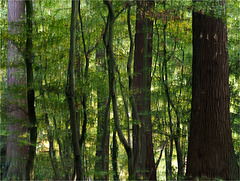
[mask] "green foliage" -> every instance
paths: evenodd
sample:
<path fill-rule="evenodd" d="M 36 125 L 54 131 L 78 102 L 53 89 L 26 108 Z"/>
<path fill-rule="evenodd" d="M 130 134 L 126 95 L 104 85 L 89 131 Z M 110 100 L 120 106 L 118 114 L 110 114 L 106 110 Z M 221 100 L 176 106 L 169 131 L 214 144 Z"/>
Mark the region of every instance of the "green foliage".
<path fill-rule="evenodd" d="M 45 152 L 41 152 L 37 154 L 35 167 L 34 168 L 34 176 L 35 180 L 39 180 L 52 179 L 53 177 L 53 173 L 54 175 L 52 168 L 48 153 L 47 152 L 43 153 Z"/>
<path fill-rule="evenodd" d="M 71 141 L 71 135 L 68 106 L 65 93 L 67 77 L 70 37 L 70 25 L 71 3 L 66 0 L 43 0 L 34 2 L 33 35 L 33 57 L 34 77 L 35 103 L 38 125 L 38 134 L 37 155 L 35 165 L 35 180 L 54 179 L 54 173 L 49 155 L 48 133 L 52 135 L 60 179 L 70 179 L 73 172 L 73 151 Z M 155 1 L 153 37 L 153 55 L 151 98 L 151 108 L 154 151 L 156 160 L 160 150 L 167 140 L 176 135 L 180 130 L 180 144 L 183 154 L 184 161 L 187 154 L 190 115 L 191 109 L 192 63 L 192 9 L 218 18 L 222 17 L 223 8 L 220 4 L 213 11 L 212 6 L 215 1 L 198 1 L 194 4 L 190 1 L 165 1 L 165 8 L 162 0 Z M 107 21 L 107 9 L 101 0 L 88 1 L 84 0 L 80 2 L 83 25 L 81 29 L 79 17 L 78 16 L 76 57 L 75 64 L 75 83 L 76 105 L 79 127 L 81 128 L 83 121 L 83 109 L 82 102 L 83 94 L 87 94 L 87 111 L 88 117 L 87 136 L 82 153 L 85 175 L 85 179 L 92 179 L 96 173 L 94 169 L 96 158 L 97 117 L 98 113 L 97 102 L 97 92 L 100 88 L 108 94 L 108 80 L 105 48 L 103 44 L 102 37 Z M 238 0 L 228 0 L 226 6 L 226 16 L 228 32 L 228 48 L 230 69 L 229 73 L 230 87 L 230 103 L 231 121 L 234 145 L 236 154 L 240 159 L 240 146 L 239 142 L 240 134 L 240 98 L 240 67 L 239 60 L 240 56 L 239 33 L 240 18 L 239 14 L 240 8 Z M 7 85 L 7 41 L 12 41 L 21 50 L 25 49 L 26 33 L 22 32 L 17 35 L 13 35 L 8 32 L 7 13 L 7 2 L 3 0 L 0 4 L 0 41 L 1 45 L 0 64 L 0 97 L 1 107 L 0 130 L 1 152 L 6 150 L 7 123 L 7 97 L 6 92 L 17 92 L 19 96 L 26 96 L 20 92 L 26 92 L 26 86 L 14 85 L 10 89 Z M 124 88 L 121 92 L 119 81 L 117 85 L 118 105 L 121 126 L 126 137 L 128 125 L 121 93 L 128 99 L 131 93 L 128 86 L 127 61 L 130 43 L 127 26 L 127 21 L 126 4 L 122 1 L 112 1 L 115 14 L 122 12 L 116 20 L 114 28 L 114 40 L 113 44 L 117 67 L 119 72 L 115 80 L 119 78 Z M 120 143 L 117 147 L 118 170 L 120 179 L 127 179 L 127 157 L 123 147 Z M 92 50 L 89 55 L 90 62 L 87 81 L 84 77 L 86 62 L 82 37 L 83 31 L 87 51 Z M 96 59 L 96 52 L 95 45 L 99 41 L 98 48 L 102 50 L 103 56 L 104 71 L 99 71 L 99 63 Z M 136 10 L 134 1 L 132 3 L 131 20 L 132 32 L 135 33 Z M 174 144 L 173 161 L 173 178 L 177 178 L 176 150 Z M 165 172 L 162 161 L 157 170 L 162 181 Z M 131 112 L 131 104 L 128 108 L 130 117 L 129 128 L 131 133 L 133 122 Z M 168 95 L 170 99 L 170 112 L 172 120 L 170 124 L 168 110 Z M 164 25 L 166 25 L 166 35 L 164 43 L 163 33 Z M 28 140 L 22 139 L 19 144 L 29 144 Z M 164 45 L 166 45 L 166 62 L 164 62 Z M 112 168 L 110 165 L 109 177 L 113 178 Z M 110 124 L 113 125 L 111 109 L 110 114 Z M 180 121 L 180 128 L 177 128 L 177 117 Z M 22 68 L 26 65 L 22 63 L 18 68 Z M 46 114 L 48 115 L 49 123 L 46 122 Z M 105 175 L 104 171 L 96 174 Z M 171 132 L 170 126 L 171 124 L 173 131 Z M 169 91 L 167 96 L 166 87 Z"/>

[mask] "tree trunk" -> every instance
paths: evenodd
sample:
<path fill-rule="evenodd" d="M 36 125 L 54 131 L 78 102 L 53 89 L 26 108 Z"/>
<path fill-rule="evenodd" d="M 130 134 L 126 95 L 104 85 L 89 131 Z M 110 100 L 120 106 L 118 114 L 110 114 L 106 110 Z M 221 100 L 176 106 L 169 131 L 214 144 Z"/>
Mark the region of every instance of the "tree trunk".
<path fill-rule="evenodd" d="M 7 82 L 4 82 L 4 85 L 1 90 L 2 91 L 1 100 L 1 107 L 0 105 L 1 110 L 0 114 L 1 118 L 0 117 L 1 121 L 0 129 L 6 131 L 7 129 L 7 99 L 8 95 L 7 94 L 7 90 L 5 88 L 7 84 Z M 5 134 L 1 135 L 0 136 L 0 168 L 1 166 L 0 173 L 0 180 L 1 180 L 5 179 L 3 177 L 7 164 L 6 166 L 7 144 L 7 135 Z M 6 77 L 5 78 L 6 80 Z"/>
<path fill-rule="evenodd" d="M 199 178 L 212 179 L 217 178 L 233 180 L 235 179 L 239 179 L 239 172 L 232 140 L 229 109 L 229 70 L 227 46 L 227 27 L 222 16 L 218 18 L 205 14 L 204 15 L 202 9 L 197 12 L 193 12 L 193 22 L 192 26 L 193 30 L 193 62 L 192 69 L 193 73 L 192 84 L 192 106 L 190 128 L 190 134 L 188 150 L 187 169 L 187 177 L 190 179 Z M 224 1 L 215 2 L 222 10 L 222 15 L 224 14 L 221 6 L 224 5 Z M 213 7 L 213 9 L 218 9 L 220 8 Z M 210 13 L 213 14 L 214 10 Z"/>
<path fill-rule="evenodd" d="M 172 180 L 172 153 L 171 155 L 172 151 L 171 153 L 172 148 L 171 139 L 170 142 L 170 148 L 168 144 L 166 145 L 165 150 L 165 157 L 166 173 L 166 180 Z"/>
<path fill-rule="evenodd" d="M 79 2 L 75 0 L 73 0 L 72 3 L 71 25 L 70 28 L 70 44 L 68 72 L 68 78 L 66 90 L 66 96 L 68 101 L 70 114 L 70 123 L 72 134 L 72 143 L 74 151 L 74 171 L 73 180 L 82 180 L 83 178 L 82 170 L 81 165 L 81 152 L 79 140 L 80 140 L 79 125 L 77 122 L 76 116 L 75 101 L 75 85 L 74 76 L 75 78 L 74 69 L 75 52 L 76 42 L 76 20 L 78 4 Z"/>
<path fill-rule="evenodd" d="M 49 144 L 49 152 L 48 150 L 50 160 L 51 162 L 54 174 L 54 180 L 59 180 L 58 167 L 55 151 L 54 146 L 54 144 L 53 131 L 51 127 L 50 128 L 48 113 L 45 113 L 45 122 L 48 128 L 47 133 L 48 140 Z"/>
<path fill-rule="evenodd" d="M 134 68 L 133 87 L 137 110 L 138 114 L 141 124 L 141 148 L 139 164 L 139 169 L 141 170 L 138 175 L 138 179 L 145 179 L 156 180 L 156 173 L 154 157 L 153 151 L 152 136 L 151 113 L 150 105 L 151 85 L 151 77 L 152 55 L 152 39 L 153 23 L 151 14 L 153 13 L 154 1 L 137 1 L 136 27 L 135 43 Z M 133 126 L 133 130 L 134 154 L 136 151 L 136 142 L 137 144 L 136 136 L 138 133 L 138 123 Z M 136 115 L 133 114 L 133 119 L 136 120 Z"/>
<path fill-rule="evenodd" d="M 116 68 L 116 64 L 114 56 L 113 47 L 113 28 L 115 20 L 116 17 L 115 17 L 113 9 L 112 4 L 113 3 L 108 0 L 103 0 L 104 4 L 108 7 L 109 16 L 108 23 L 108 27 L 107 29 L 108 33 L 108 37 L 106 43 L 105 41 L 107 54 L 108 63 L 108 67 L 109 85 L 109 101 L 112 100 L 113 109 L 114 121 L 115 127 L 118 134 L 120 140 L 124 147 L 128 157 L 128 168 L 129 178 L 130 180 L 134 178 L 134 174 L 135 174 L 133 165 L 133 160 L 134 160 L 132 151 L 131 147 L 124 136 L 124 135 L 121 128 L 119 119 L 117 103 L 116 86 L 116 80 L 115 76 Z"/>
<path fill-rule="evenodd" d="M 112 159 L 113 175 L 114 180 L 119 180 L 118 167 L 117 161 L 118 151 L 118 145 L 116 137 L 116 130 L 113 131 L 112 145 L 113 143 L 111 150 Z"/>
<path fill-rule="evenodd" d="M 33 55 L 32 32 L 32 27 L 33 29 L 32 22 L 32 18 L 33 9 L 32 2 L 31 0 L 27 0 L 26 3 L 27 23 L 27 37 L 25 53 L 25 58 L 27 74 L 27 91 L 28 111 L 28 116 L 30 123 L 29 127 L 30 137 L 29 155 L 26 168 L 26 180 L 34 180 L 34 165 L 36 153 L 37 135 L 37 122 L 35 108 L 34 103 L 35 105 L 35 92 L 33 86 L 33 68 L 32 64 L 33 60 L 32 57 L 34 57 Z"/>
<path fill-rule="evenodd" d="M 24 62 L 20 52 L 19 51 L 20 48 L 13 44 L 10 40 L 8 43 L 8 69 L 7 78 L 8 86 L 9 94 L 8 92 L 9 97 L 7 110 L 8 114 L 8 124 L 7 128 L 10 134 L 7 139 L 7 157 L 6 159 L 8 164 L 4 174 L 6 180 L 26 180 L 26 166 L 28 157 L 28 153 L 29 147 L 27 143 L 27 137 L 25 137 L 27 130 L 28 121 L 27 112 L 27 98 L 25 89 L 26 85 L 26 73 L 24 67 Z M 15 35 L 23 30 L 23 23 L 22 18 L 25 14 L 25 2 L 17 0 L 15 1 L 8 1 L 8 14 L 9 30 L 11 34 Z"/>
<path fill-rule="evenodd" d="M 177 155 L 178 170 L 177 177 L 178 180 L 182 180 L 184 177 L 184 164 L 182 151 L 180 143 L 181 130 L 180 125 L 180 119 L 178 115 L 177 116 L 177 125 L 176 132 L 174 138 L 175 144 Z"/>

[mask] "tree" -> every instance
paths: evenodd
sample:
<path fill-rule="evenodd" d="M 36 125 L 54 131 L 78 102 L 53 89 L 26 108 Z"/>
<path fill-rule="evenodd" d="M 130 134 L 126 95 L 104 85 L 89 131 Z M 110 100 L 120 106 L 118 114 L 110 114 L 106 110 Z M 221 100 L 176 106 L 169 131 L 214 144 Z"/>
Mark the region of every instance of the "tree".
<path fill-rule="evenodd" d="M 214 152 L 208 144 L 217 149 L 212 139 L 205 144 L 204 137 L 212 138 L 207 132 L 210 128 L 213 133 L 223 121 L 214 122 L 213 114 L 203 110 L 221 109 L 213 105 L 220 95 L 218 79 L 219 69 L 222 60 L 218 54 L 215 62 L 212 51 L 223 52 L 223 48 L 215 48 L 223 39 L 220 32 L 222 28 L 213 21 L 208 21 L 211 17 L 222 20 L 228 27 L 228 40 L 230 99 L 230 123 L 232 131 L 232 140 L 238 164 L 240 164 L 239 95 L 240 86 L 239 81 L 239 0 L 226 0 L 226 17 L 222 17 L 221 6 L 217 5 L 217 1 L 196 1 L 195 5 L 191 1 L 165 0 L 126 0 L 122 1 L 112 0 L 77 1 L 72 9 L 71 1 L 42 0 L 34 2 L 33 7 L 30 0 L 24 0 L 22 16 L 13 23 L 8 23 L 8 14 L 7 7 L 12 8 L 12 1 L 0 0 L 0 102 L 1 112 L 0 123 L 1 173 L 6 172 L 3 179 L 33 180 L 32 168 L 34 168 L 34 180 L 54 179 L 61 180 L 113 180 L 145 180 L 156 179 L 152 177 L 157 172 L 156 180 L 182 180 L 186 175 L 185 163 L 187 155 L 191 114 L 192 82 L 192 7 L 199 14 L 194 22 L 200 27 L 195 27 L 194 32 L 206 32 L 202 35 L 210 40 L 195 38 L 194 59 L 199 62 L 196 67 L 194 75 L 195 94 L 198 87 L 205 88 L 210 96 L 205 99 L 206 91 L 199 91 L 200 97 L 194 96 L 193 102 L 201 101 L 199 119 L 201 123 L 207 120 L 204 124 L 196 123 L 197 127 L 191 130 L 190 149 L 194 146 L 199 150 L 189 151 L 189 161 L 192 165 L 191 174 L 198 166 L 194 163 L 201 162 L 191 155 L 201 152 L 211 155 L 210 161 L 204 165 L 216 166 L 214 155 L 221 159 L 217 169 L 224 166 L 224 159 Z M 12 160 L 14 154 L 18 154 L 15 160 L 19 166 L 15 167 Z M 221 143 L 222 148 L 230 150 L 225 157 L 234 152 Z M 223 107 L 225 99 L 219 98 L 218 104 Z M 202 82 L 195 80 L 201 72 L 201 78 Z M 228 78 L 222 70 L 223 81 Z M 214 93 L 208 91 L 214 89 L 218 95 L 214 97 Z M 72 21 L 71 25 L 71 10 L 74 10 Z M 7 81 L 7 73 L 9 78 L 13 83 Z M 227 139 L 226 133 L 224 127 L 223 133 Z M 210 127 L 208 123 L 217 125 Z M 219 141 L 219 136 L 213 139 Z M 206 14 L 205 18 L 199 17 Z M 6 154 L 12 158 L 8 159 Z"/>
<path fill-rule="evenodd" d="M 73 179 L 76 180 L 82 180 L 83 178 L 82 168 L 81 161 L 81 155 L 80 142 L 79 144 L 80 138 L 79 125 L 77 121 L 76 115 L 75 100 L 75 83 L 74 79 L 75 75 L 74 70 L 75 55 L 76 41 L 76 24 L 77 10 L 79 1 L 72 0 L 72 5 L 71 23 L 70 30 L 70 47 L 69 54 L 68 75 L 68 80 L 66 90 L 66 96 L 68 101 L 70 114 L 70 122 L 72 134 L 72 142 L 74 153 L 74 172 Z"/>
<path fill-rule="evenodd" d="M 117 102 L 116 85 L 116 79 L 115 75 L 116 69 L 116 65 L 113 48 L 113 37 L 114 23 L 116 19 L 120 14 L 123 11 L 120 11 L 116 16 L 113 9 L 113 3 L 108 0 L 103 0 L 104 4 L 106 5 L 108 9 L 108 13 L 107 32 L 107 37 L 105 40 L 106 51 L 107 57 L 108 67 L 109 87 L 109 97 L 108 106 L 110 106 L 110 101 L 112 101 L 113 110 L 114 122 L 115 128 L 118 134 L 120 140 L 123 145 L 128 157 L 128 169 L 129 177 L 128 175 L 129 180 L 134 179 L 136 171 L 136 155 L 134 154 L 130 144 L 126 139 L 121 128 L 120 124 L 120 120 L 118 112 Z"/>
<path fill-rule="evenodd" d="M 192 69 L 193 73 L 192 82 L 192 106 L 190 128 L 190 133 L 187 164 L 187 176 L 189 179 L 202 178 L 207 178 L 212 179 L 217 178 L 234 180 L 239 178 L 239 171 L 235 155 L 232 141 L 229 108 L 229 81 L 228 79 L 229 71 L 227 45 L 227 29 L 224 17 L 225 1 L 213 1 L 212 4 L 208 4 L 207 8 L 197 6 L 193 13 L 193 20 L 192 24 L 193 32 L 193 58 Z M 211 6 L 211 11 L 207 14 L 206 10 Z"/>
<path fill-rule="evenodd" d="M 26 179 L 26 167 L 28 156 L 28 152 L 29 148 L 26 135 L 28 122 L 27 107 L 26 84 L 26 74 L 23 64 L 24 66 L 23 56 L 21 51 L 22 45 L 12 41 L 8 41 L 8 66 L 7 75 L 8 93 L 9 97 L 7 109 L 8 115 L 7 117 L 8 121 L 8 130 L 10 134 L 7 139 L 7 155 L 5 172 L 3 177 L 9 180 L 15 179 L 20 180 Z M 25 14 L 25 2 L 23 0 L 19 1 L 8 1 L 8 14 L 9 30 L 12 35 L 20 34 L 23 33 L 24 28 L 23 23 L 23 17 Z"/>
<path fill-rule="evenodd" d="M 27 100 L 28 110 L 29 128 L 30 136 L 29 140 L 30 140 L 29 150 L 29 154 L 26 169 L 26 179 L 29 180 L 33 180 L 34 178 L 34 165 L 36 153 L 37 135 L 37 122 L 35 108 L 35 92 L 33 86 L 34 81 L 33 72 L 33 52 L 32 31 L 33 27 L 32 23 L 33 13 L 33 9 L 32 0 L 27 0 L 29 1 L 25 1 L 26 5 L 27 23 L 27 27 L 26 34 L 27 32 L 26 38 L 27 38 L 26 42 L 26 46 L 24 54 L 25 58 L 26 67 L 27 75 Z"/>
<path fill-rule="evenodd" d="M 141 147 L 139 165 L 139 169 L 142 170 L 139 176 L 140 176 L 144 179 L 156 180 L 156 171 L 153 151 L 152 136 L 151 110 L 151 78 L 152 56 L 152 48 L 153 26 L 153 15 L 154 1 L 137 1 L 136 27 L 135 43 L 134 64 L 133 89 L 135 93 L 134 95 L 136 103 L 137 111 L 141 124 Z M 137 134 L 140 130 L 138 124 L 133 125 L 134 152 L 136 152 Z M 136 115 L 133 114 L 133 119 L 137 120 L 136 119 Z"/>

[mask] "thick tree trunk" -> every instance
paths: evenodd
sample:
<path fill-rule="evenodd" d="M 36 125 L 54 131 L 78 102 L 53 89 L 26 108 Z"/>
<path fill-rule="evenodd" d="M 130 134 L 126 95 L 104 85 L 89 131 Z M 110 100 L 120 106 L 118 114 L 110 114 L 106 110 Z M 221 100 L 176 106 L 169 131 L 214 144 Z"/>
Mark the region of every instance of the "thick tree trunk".
<path fill-rule="evenodd" d="M 156 180 L 156 173 L 154 157 L 153 151 L 152 136 L 151 113 L 150 105 L 151 85 L 151 77 L 152 55 L 152 39 L 153 23 L 151 14 L 153 13 L 154 1 L 137 1 L 136 27 L 135 43 L 134 64 L 133 90 L 135 91 L 135 98 L 138 115 L 141 122 L 141 150 L 139 164 L 139 169 L 142 170 L 138 175 L 138 178 Z M 136 146 L 137 140 L 136 140 L 139 129 L 137 124 L 133 126 L 134 152 L 136 152 Z M 136 115 L 133 114 L 133 119 L 137 120 L 136 119 Z"/>
<path fill-rule="evenodd" d="M 227 28 L 223 19 L 203 14 L 203 11 L 193 12 L 193 65 L 192 69 L 193 73 L 192 102 L 192 107 L 190 127 L 190 136 L 188 149 L 187 170 L 187 176 L 189 179 L 200 178 L 217 178 L 234 180 L 239 178 L 239 172 L 232 141 L 230 121 L 229 110 L 229 81 L 228 79 L 229 71 L 227 45 Z"/>
<path fill-rule="evenodd" d="M 27 98 L 25 88 L 26 77 L 26 73 L 24 67 L 24 62 L 18 47 L 9 41 L 8 44 L 8 68 L 7 79 L 9 92 L 8 109 L 8 130 L 10 134 L 7 139 L 7 167 L 4 174 L 5 178 L 9 180 L 22 180 L 26 179 L 26 165 L 27 163 L 29 146 L 26 144 L 27 140 L 25 136 L 27 132 L 28 119 L 27 114 Z M 23 29 L 23 23 L 22 18 L 25 14 L 25 2 L 17 0 L 18 1 L 8 1 L 8 14 L 9 30 L 11 34 L 15 34 L 20 33 Z"/>

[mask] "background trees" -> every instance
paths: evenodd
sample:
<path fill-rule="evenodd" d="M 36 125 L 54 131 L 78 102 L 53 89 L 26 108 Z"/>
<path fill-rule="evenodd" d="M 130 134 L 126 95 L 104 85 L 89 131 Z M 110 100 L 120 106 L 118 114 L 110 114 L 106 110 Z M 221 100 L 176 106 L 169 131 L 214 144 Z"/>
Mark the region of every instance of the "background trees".
<path fill-rule="evenodd" d="M 32 53 L 33 81 L 31 87 L 35 92 L 35 102 L 37 126 L 38 130 L 36 148 L 36 157 L 34 179 L 43 179 L 50 178 L 71 180 L 74 172 L 74 147 L 72 141 L 73 125 L 72 129 L 68 100 L 66 96 L 66 85 L 70 84 L 68 72 L 70 36 L 76 39 L 75 53 L 71 65 L 73 77 L 72 81 L 75 85 L 71 106 L 74 108 L 75 126 L 77 130 L 75 142 L 77 145 L 86 125 L 86 138 L 80 141 L 83 146 L 79 149 L 82 169 L 82 179 L 111 179 L 116 178 L 125 179 L 129 177 L 129 167 L 133 177 L 147 178 L 151 168 L 156 169 L 156 178 L 160 180 L 171 179 L 182 179 L 185 174 L 191 114 L 192 60 L 192 10 L 193 4 L 189 1 L 147 1 L 140 2 L 104 1 L 100 0 L 90 1 L 81 0 L 81 7 L 77 3 L 75 10 L 76 34 L 72 35 L 70 31 L 72 5 L 69 1 L 46 0 L 33 2 L 32 33 Z M 1 174 L 5 174 L 9 163 L 4 154 L 9 153 L 6 148 L 7 144 L 6 137 L 11 136 L 6 127 L 10 120 L 5 117 L 7 90 L 21 99 L 19 94 L 23 89 L 26 103 L 27 85 L 15 85 L 13 89 L 7 88 L 7 42 L 22 44 L 18 50 L 21 54 L 26 46 L 26 40 L 30 34 L 24 29 L 16 34 L 12 34 L 8 31 L 7 16 L 7 10 L 12 4 L 1 0 L 1 24 L 1 66 L 0 73 L 1 121 Z M 239 2 L 235 0 L 229 0 L 226 4 L 226 18 L 228 29 L 229 79 L 230 87 L 230 123 L 235 154 L 239 159 L 239 40 Z M 196 3 L 194 7 L 200 12 L 199 16 L 206 13 L 206 17 L 211 18 L 208 5 Z M 30 135 L 26 134 L 24 139 L 20 141 L 21 148 L 28 147 L 30 143 Z M 141 20 L 145 28 L 140 31 L 137 25 L 142 14 L 146 18 Z M 215 76 L 208 85 L 213 88 L 216 84 Z M 25 68 L 26 64 L 23 60 L 21 65 L 17 65 L 17 69 Z M 142 72 L 146 75 L 143 82 L 136 79 L 142 76 Z M 151 166 L 143 165 L 144 160 L 152 162 Z M 199 27 L 199 31 L 203 28 L 206 33 L 209 25 Z M 144 154 L 143 149 L 150 150 L 152 154 Z M 149 125 L 145 128 L 144 117 L 148 120 Z M 145 82 L 145 89 L 136 85 Z M 116 130 L 123 136 L 120 141 L 119 136 L 115 134 Z M 118 118 L 114 120 L 113 112 L 118 113 Z M 206 104 L 210 103 L 214 96 L 210 96 Z M 115 71 L 114 84 L 111 83 Z M 114 96 L 114 104 L 109 103 Z M 218 171 L 220 167 L 212 164 Z M 214 37 L 209 43 L 215 43 Z M 143 44 L 137 43 L 140 38 Z M 200 52 L 194 49 L 195 55 Z M 152 144 L 148 141 L 144 138 L 152 140 Z M 145 142 L 151 144 L 144 147 Z M 139 60 L 145 60 L 142 65 Z M 206 67 L 211 65 L 206 61 Z M 115 64 L 108 64 L 110 60 Z M 76 166 L 80 166 L 77 162 L 75 158 Z M 115 13 L 112 18 L 110 13 Z M 136 68 L 141 65 L 141 70 Z M 199 143 L 194 138 L 194 143 Z M 121 141 L 126 143 L 124 147 Z M 21 18 L 27 20 L 26 16 Z M 114 88 L 113 92 L 108 90 Z M 219 105 L 223 105 L 221 100 Z M 224 80 L 228 79 L 227 75 Z"/>

